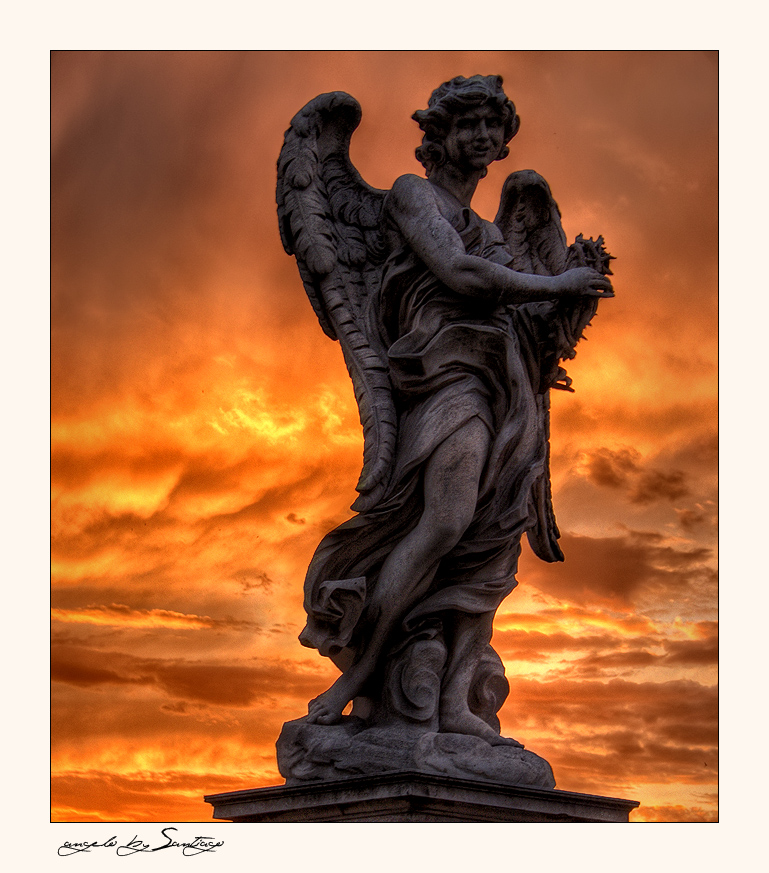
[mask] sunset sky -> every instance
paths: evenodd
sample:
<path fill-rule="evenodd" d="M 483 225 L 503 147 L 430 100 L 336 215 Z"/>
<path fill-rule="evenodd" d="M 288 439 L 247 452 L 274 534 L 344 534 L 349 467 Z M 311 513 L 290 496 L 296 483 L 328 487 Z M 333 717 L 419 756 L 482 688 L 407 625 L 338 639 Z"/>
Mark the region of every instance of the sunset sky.
<path fill-rule="evenodd" d="M 284 722 L 298 717 L 337 674 L 334 666 L 296 641 L 304 622 L 301 582 L 314 548 L 328 530 L 350 516 L 363 451 L 357 409 L 339 347 L 324 336 L 303 289 L 295 263 L 281 248 L 275 211 L 275 165 L 290 118 L 322 91 L 347 90 L 361 103 L 364 119 L 352 139 L 351 158 L 368 184 L 387 189 L 400 174 L 423 172 L 413 155 L 421 133 L 410 117 L 439 83 L 456 75 L 500 74 L 522 120 L 508 159 L 492 166 L 472 205 L 484 218 L 494 218 L 503 181 L 512 170 L 534 168 L 549 181 L 568 237 L 604 235 L 613 263 L 616 299 L 604 302 L 568 370 L 577 393 L 554 392 L 551 433 L 554 498 L 566 563 L 544 565 L 524 546 L 517 589 L 498 609 L 493 644 L 505 662 L 512 692 L 501 713 L 502 730 L 551 762 L 559 789 L 637 799 L 636 822 L 711 822 L 717 820 L 717 484 L 718 54 L 706 52 L 57 52 L 52 56 L 52 816 L 54 821 L 208 821 L 212 814 L 202 794 L 280 784 L 273 746 Z"/>

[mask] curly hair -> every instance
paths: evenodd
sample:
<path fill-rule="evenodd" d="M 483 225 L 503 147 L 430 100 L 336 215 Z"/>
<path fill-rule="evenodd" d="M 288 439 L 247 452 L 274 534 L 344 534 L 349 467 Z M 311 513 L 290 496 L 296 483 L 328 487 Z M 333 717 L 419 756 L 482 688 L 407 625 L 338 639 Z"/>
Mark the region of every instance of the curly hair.
<path fill-rule="evenodd" d="M 440 85 L 430 96 L 427 110 L 417 110 L 412 116 L 424 133 L 422 144 L 415 151 L 416 157 L 425 168 L 428 177 L 433 169 L 446 161 L 444 142 L 450 130 L 453 119 L 469 110 L 484 106 L 490 106 L 498 111 L 504 125 L 504 147 L 496 160 L 501 160 L 509 154 L 507 144 L 518 132 L 520 121 L 513 103 L 505 94 L 502 87 L 503 81 L 501 76 L 486 76 L 476 75 L 469 78 L 458 76 Z"/>

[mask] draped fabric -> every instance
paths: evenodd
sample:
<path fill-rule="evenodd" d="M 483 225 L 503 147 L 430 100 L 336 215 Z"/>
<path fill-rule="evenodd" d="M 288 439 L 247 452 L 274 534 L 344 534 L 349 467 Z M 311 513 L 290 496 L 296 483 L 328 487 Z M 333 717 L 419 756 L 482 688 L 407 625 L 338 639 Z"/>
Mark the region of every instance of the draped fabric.
<path fill-rule="evenodd" d="M 388 352 L 391 380 L 398 413 L 398 442 L 393 471 L 386 493 L 377 506 L 350 519 L 323 538 L 314 555 L 305 581 L 305 608 L 309 618 L 300 639 L 345 669 L 367 640 L 365 603 L 377 584 L 378 572 L 394 545 L 416 526 L 423 510 L 422 470 L 433 452 L 446 439 L 474 417 L 482 420 L 492 436 L 490 455 L 483 474 L 474 519 L 458 544 L 442 561 L 428 594 L 408 612 L 402 623 L 406 634 L 449 610 L 478 614 L 494 611 L 517 584 L 515 577 L 522 533 L 539 526 L 554 528 L 554 519 L 541 519 L 549 510 L 549 490 L 544 503 L 538 493 L 549 479 L 546 397 L 539 393 L 537 323 L 520 307 L 503 306 L 458 295 L 442 284 L 405 244 L 392 251 L 386 261 L 376 315 Z M 513 259 L 495 231 L 466 207 L 450 218 L 468 253 L 508 266 Z"/>

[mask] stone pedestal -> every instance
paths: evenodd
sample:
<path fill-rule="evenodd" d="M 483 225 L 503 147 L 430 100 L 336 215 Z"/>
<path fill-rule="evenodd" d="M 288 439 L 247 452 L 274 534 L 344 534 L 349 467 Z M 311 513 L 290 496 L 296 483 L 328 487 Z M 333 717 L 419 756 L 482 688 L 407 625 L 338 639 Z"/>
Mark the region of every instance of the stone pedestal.
<path fill-rule="evenodd" d="M 376 775 L 207 795 L 204 799 L 213 806 L 213 818 L 237 822 L 286 823 L 310 822 L 415 822 L 628 822 L 630 811 L 639 805 L 636 801 L 548 789 L 517 786 L 411 772 L 399 772 Z"/>

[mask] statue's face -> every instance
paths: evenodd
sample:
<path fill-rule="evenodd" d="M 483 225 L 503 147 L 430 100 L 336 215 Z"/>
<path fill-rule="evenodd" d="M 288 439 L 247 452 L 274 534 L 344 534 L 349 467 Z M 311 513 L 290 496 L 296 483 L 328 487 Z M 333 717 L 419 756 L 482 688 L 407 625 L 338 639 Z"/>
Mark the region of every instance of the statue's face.
<path fill-rule="evenodd" d="M 451 128 L 444 143 L 447 160 L 463 171 L 484 169 L 498 157 L 504 145 L 504 123 L 502 118 L 492 106 L 484 106 L 466 112 L 454 118 Z"/>

